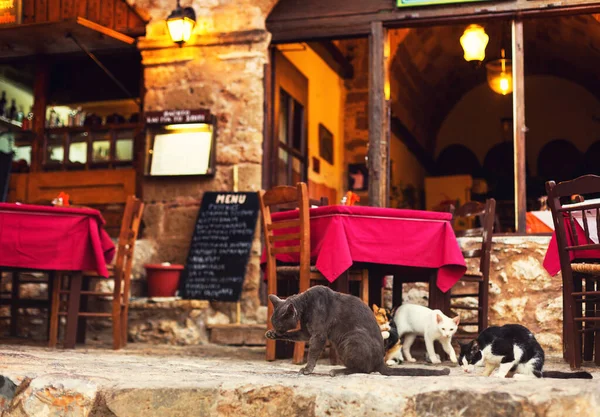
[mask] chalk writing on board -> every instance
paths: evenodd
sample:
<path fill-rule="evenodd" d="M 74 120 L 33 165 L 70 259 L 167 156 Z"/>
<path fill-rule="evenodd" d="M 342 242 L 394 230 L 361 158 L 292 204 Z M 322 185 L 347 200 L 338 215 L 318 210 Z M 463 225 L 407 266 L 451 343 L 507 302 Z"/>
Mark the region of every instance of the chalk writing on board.
<path fill-rule="evenodd" d="M 183 298 L 225 301 L 238 301 L 240 297 L 257 221 L 258 213 L 258 196 L 254 193 L 230 193 L 208 192 L 204 194 L 194 231 L 185 269 L 182 277 L 181 290 Z"/>

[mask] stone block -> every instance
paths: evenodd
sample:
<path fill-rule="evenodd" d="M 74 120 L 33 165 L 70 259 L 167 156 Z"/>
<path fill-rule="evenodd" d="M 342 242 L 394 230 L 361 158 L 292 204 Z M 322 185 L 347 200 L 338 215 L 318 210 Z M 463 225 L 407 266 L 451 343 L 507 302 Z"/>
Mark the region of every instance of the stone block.
<path fill-rule="evenodd" d="M 150 199 L 145 204 L 143 216 L 144 229 L 143 232 L 144 237 L 155 238 L 163 233 L 164 225 L 164 205 L 161 203 L 152 203 Z"/>
<path fill-rule="evenodd" d="M 32 380 L 27 380 L 22 383 L 10 406 L 2 415 L 8 417 L 66 416 L 75 417 L 87 417 L 93 409 L 98 390 L 96 383 L 82 376 L 75 375 L 47 374 L 36 377 Z"/>
<path fill-rule="evenodd" d="M 261 164 L 243 163 L 237 165 L 238 173 L 238 191 L 257 191 L 261 189 L 262 179 L 262 168 Z"/>
<path fill-rule="evenodd" d="M 195 226 L 200 207 L 200 204 L 196 205 L 179 207 L 174 207 L 167 209 L 165 213 L 164 232 L 165 236 L 178 237 L 189 237 L 191 240 Z"/>
<path fill-rule="evenodd" d="M 211 343 L 227 345 L 245 345 L 249 346 L 254 345 L 261 346 L 266 344 L 264 336 L 266 329 L 266 325 L 253 325 L 243 324 L 241 325 L 226 325 L 213 327 L 211 330 L 211 334 L 210 339 Z"/>

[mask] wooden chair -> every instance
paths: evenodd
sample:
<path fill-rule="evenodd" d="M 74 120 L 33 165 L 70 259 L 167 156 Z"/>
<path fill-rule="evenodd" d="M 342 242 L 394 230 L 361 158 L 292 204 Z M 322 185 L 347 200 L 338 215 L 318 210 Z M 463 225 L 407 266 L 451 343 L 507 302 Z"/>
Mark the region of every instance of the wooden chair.
<path fill-rule="evenodd" d="M 142 201 L 134 196 L 128 196 L 118 241 L 115 264 L 109 267 L 109 279 L 114 280 L 114 290 L 110 292 L 87 290 L 89 286 L 85 285 L 83 290 L 78 291 L 71 288 L 63 289 L 66 282 L 64 275 L 56 274 L 53 287 L 52 300 L 51 325 L 49 347 L 53 348 L 57 345 L 59 321 L 59 316 L 66 316 L 67 312 L 61 309 L 61 296 L 66 296 L 67 301 L 72 297 L 87 297 L 91 296 L 104 297 L 112 297 L 112 312 L 96 312 L 78 311 L 77 318 L 112 318 L 113 326 L 113 348 L 118 349 L 125 346 L 127 342 L 128 314 L 130 283 L 134 249 L 141 221 L 144 205 Z M 84 280 L 105 279 L 94 272 L 90 271 L 84 273 Z"/>
<path fill-rule="evenodd" d="M 278 294 L 278 276 L 290 276 L 298 277 L 299 283 L 299 292 L 306 291 L 312 283 L 318 281 L 327 282 L 318 270 L 310 264 L 310 235 L 309 202 L 306 183 L 299 183 L 295 186 L 279 186 L 267 191 L 262 190 L 258 192 L 261 211 L 264 238 L 267 255 L 267 288 L 269 294 Z M 282 205 L 288 206 L 292 204 L 297 205 L 299 214 L 297 219 L 283 221 L 273 223 L 271 217 L 272 208 Z M 349 274 L 349 279 L 360 281 L 361 289 L 361 299 L 368 304 L 368 273 L 363 272 L 359 274 Z M 299 253 L 299 264 L 292 266 L 277 266 L 276 255 L 282 253 Z M 296 342 L 294 346 L 293 362 L 297 364 L 304 362 L 305 342 Z M 276 345 L 274 340 L 267 340 L 266 351 L 266 360 L 275 360 L 275 349 Z M 272 329 L 270 318 L 273 312 L 273 305 L 268 302 L 268 317 L 267 328 Z M 280 229 L 292 229 L 294 233 L 275 234 Z"/>
<path fill-rule="evenodd" d="M 0 319 L 4 319 L 9 320 L 9 331 L 11 337 L 18 337 L 18 319 L 20 309 L 29 309 L 46 310 L 48 315 L 48 334 L 49 336 L 50 311 L 52 287 L 52 275 L 56 273 L 53 271 L 43 273 L 49 277 L 47 278 L 31 274 L 30 272 L 40 272 L 38 271 L 29 271 L 21 269 L 3 268 L 0 272 L 8 272 L 11 276 L 11 291 L 3 291 L 0 295 L 0 305 L 6 305 L 10 306 L 10 316 L 0 317 Z M 21 295 L 21 285 L 37 285 L 48 284 L 47 297 L 43 298 L 37 297 L 27 297 L 23 298 Z M 29 275 L 24 279 L 23 275 Z"/>
<path fill-rule="evenodd" d="M 588 251 L 600 251 L 600 246 L 591 239 L 590 217 L 596 221 L 595 232 L 600 236 L 600 203 L 587 203 L 581 198 L 577 200 L 582 202 L 575 205 L 563 204 L 560 199 L 569 199 L 574 195 L 584 195 L 600 192 L 600 176 L 586 175 L 575 179 L 557 184 L 553 181 L 547 181 L 546 186 L 548 200 L 553 216 L 563 284 L 563 341 L 564 357 L 573 369 L 581 367 L 582 360 L 591 360 L 595 357 L 595 363 L 600 365 L 600 327 L 595 327 L 595 323 L 600 321 L 600 259 L 589 259 L 585 256 L 594 256 Z M 581 218 L 583 227 L 577 224 L 576 218 Z"/>
<path fill-rule="evenodd" d="M 478 299 L 478 306 L 472 306 L 459 302 L 449 304 L 452 310 L 477 310 L 477 322 L 467 322 L 461 321 L 460 327 L 477 325 L 477 335 L 488 327 L 489 278 L 491 250 L 495 219 L 495 199 L 488 199 L 485 204 L 477 202 L 468 202 L 454 211 L 453 226 L 456 226 L 457 219 L 479 220 L 479 227 L 472 227 L 465 230 L 459 230 L 455 231 L 457 237 L 482 237 L 481 248 L 462 252 L 465 259 L 474 258 L 479 258 L 479 273 L 466 273 L 460 281 L 477 284 L 477 292 L 465 293 L 451 293 L 451 300 L 463 299 L 469 297 L 474 297 Z M 472 337 L 472 335 L 457 334 L 457 337 Z"/>

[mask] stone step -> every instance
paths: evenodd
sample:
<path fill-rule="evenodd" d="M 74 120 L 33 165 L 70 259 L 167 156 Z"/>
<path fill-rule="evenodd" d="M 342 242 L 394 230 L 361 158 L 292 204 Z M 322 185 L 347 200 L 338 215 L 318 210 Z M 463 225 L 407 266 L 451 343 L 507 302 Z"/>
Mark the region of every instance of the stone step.
<path fill-rule="evenodd" d="M 267 343 L 264 336 L 267 329 L 265 324 L 230 324 L 226 325 L 216 325 L 211 327 L 210 332 L 210 342 L 212 343 L 224 345 L 234 345 L 239 346 L 243 345 L 250 346 L 263 346 Z"/>

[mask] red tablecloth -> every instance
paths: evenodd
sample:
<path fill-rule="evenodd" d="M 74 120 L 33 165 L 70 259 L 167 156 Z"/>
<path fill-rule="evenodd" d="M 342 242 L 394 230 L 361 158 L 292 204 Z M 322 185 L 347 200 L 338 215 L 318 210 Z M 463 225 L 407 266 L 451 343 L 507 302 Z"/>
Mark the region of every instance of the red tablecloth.
<path fill-rule="evenodd" d="M 554 232 L 551 238 L 544 260 L 543 265 L 547 272 L 552 276 L 554 276 L 561 271 L 560 261 L 556 236 L 556 232 Z M 587 250 L 583 251 L 569 251 L 570 260 L 579 259 L 600 259 L 600 250 Z M 577 238 L 580 245 L 586 243 L 586 239 L 585 233 L 582 227 L 576 221 L 575 226 L 577 233 Z M 573 241 L 571 234 L 571 226 L 565 218 L 565 228 L 569 246 Z M 594 244 L 596 242 L 590 241 L 587 243 Z"/>
<path fill-rule="evenodd" d="M 95 270 L 102 276 L 108 276 L 107 264 L 111 262 L 115 252 L 115 246 L 103 227 L 105 222 L 99 211 L 90 209 L 0 203 L 0 266 L 44 270 L 55 270 L 74 271 Z"/>
<path fill-rule="evenodd" d="M 441 291 L 446 292 L 462 277 L 466 270 L 465 261 L 450 223 L 451 215 L 447 213 L 354 206 L 327 206 L 310 209 L 311 249 L 311 256 L 318 270 L 331 282 L 350 267 L 353 262 L 361 262 L 430 268 L 438 268 L 437 285 Z M 274 222 L 297 217 L 297 211 L 287 211 L 271 215 Z M 276 258 L 283 262 L 298 262 L 298 256 L 294 254 L 280 254 Z"/>

